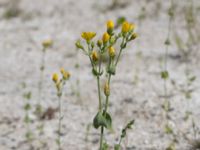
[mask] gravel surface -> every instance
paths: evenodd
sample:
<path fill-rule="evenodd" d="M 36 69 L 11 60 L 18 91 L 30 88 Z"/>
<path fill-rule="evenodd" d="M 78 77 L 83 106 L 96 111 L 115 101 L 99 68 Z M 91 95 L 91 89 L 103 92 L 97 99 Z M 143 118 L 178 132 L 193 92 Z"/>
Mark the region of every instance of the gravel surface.
<path fill-rule="evenodd" d="M 42 53 L 41 41 L 48 38 L 52 38 L 54 42 L 53 47 L 48 50 L 45 59 L 46 65 L 44 73 L 44 83 L 42 93 L 42 105 L 44 109 L 57 107 L 56 91 L 52 82 L 51 77 L 52 73 L 59 71 L 59 67 L 64 67 L 71 72 L 72 76 L 70 80 L 66 85 L 65 94 L 62 99 L 63 112 L 64 114 L 63 125 L 62 146 L 64 150 L 98 150 L 99 131 L 90 127 L 88 132 L 87 129 L 98 109 L 97 90 L 95 78 L 91 75 L 91 69 L 89 59 L 81 52 L 76 50 L 74 44 L 76 40 L 80 38 L 81 31 L 96 31 L 99 38 L 106 29 L 105 22 L 109 19 L 116 20 L 121 16 L 125 16 L 129 22 L 134 22 L 137 26 L 138 39 L 131 43 L 124 52 L 117 69 L 117 74 L 112 78 L 110 107 L 109 112 L 112 113 L 114 133 L 106 132 L 106 138 L 111 146 L 117 142 L 122 128 L 130 119 L 135 119 L 135 125 L 133 129 L 129 131 L 127 137 L 122 143 L 123 148 L 127 150 L 164 150 L 169 144 L 173 137 L 164 133 L 165 118 L 163 116 L 163 112 L 162 105 L 164 101 L 163 94 L 163 81 L 159 75 L 162 70 L 165 47 L 164 43 L 167 35 L 169 18 L 167 12 L 171 2 L 159 0 L 122 0 L 113 8 L 111 0 L 103 0 L 99 1 L 89 0 L 81 0 L 77 1 L 71 0 L 37 0 L 33 1 L 27 0 L 0 0 L 0 150 L 27 150 L 31 149 L 24 136 L 26 129 L 23 119 L 25 114 L 23 107 L 25 101 L 22 95 L 26 91 L 32 91 L 32 98 L 30 101 L 33 106 L 38 102 L 38 84 L 40 77 L 40 68 Z M 183 53 L 177 46 L 174 35 L 179 34 L 186 44 L 188 37 L 187 27 L 184 14 L 190 3 L 186 0 L 175 0 L 175 17 L 172 23 L 171 42 L 168 55 L 168 70 L 171 78 L 167 81 L 168 97 L 171 103 L 170 119 L 169 123 L 173 128 L 178 140 L 176 144 L 177 150 L 189 150 L 190 144 L 194 138 L 194 134 L 192 126 L 192 117 L 195 122 L 197 127 L 200 128 L 200 100 L 200 84 L 200 50 L 199 38 L 196 44 L 190 47 L 187 62 L 183 57 Z M 34 139 L 32 143 L 33 149 L 42 150 L 54 150 L 58 147 L 55 142 L 56 136 L 58 112 L 51 120 L 43 120 L 44 128 L 44 134 L 39 136 L 37 126 L 41 124 L 32 112 L 30 116 L 33 121 L 30 127 L 34 135 Z M 191 31 L 196 35 L 200 37 L 200 0 L 193 0 L 196 19 L 196 30 Z M 183 91 L 188 89 L 186 70 L 189 70 L 190 76 L 196 76 L 196 80 L 191 84 L 189 88 L 192 92 L 192 97 L 187 100 Z M 18 12 L 16 16 L 10 18 L 4 14 L 11 10 Z M 141 13 L 142 7 L 146 8 L 144 19 L 140 21 L 138 17 Z M 186 111 L 190 111 L 194 114 L 185 122 L 184 118 Z M 26 89 L 22 87 L 26 82 Z"/>

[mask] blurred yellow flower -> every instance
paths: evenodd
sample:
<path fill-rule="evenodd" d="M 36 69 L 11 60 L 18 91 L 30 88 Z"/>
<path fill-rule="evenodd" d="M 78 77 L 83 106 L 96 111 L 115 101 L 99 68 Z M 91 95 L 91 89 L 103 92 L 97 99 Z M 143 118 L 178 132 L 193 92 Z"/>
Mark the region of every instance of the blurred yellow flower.
<path fill-rule="evenodd" d="M 52 80 L 56 83 L 58 83 L 59 77 L 60 76 L 56 73 L 54 73 L 52 77 Z"/>
<path fill-rule="evenodd" d="M 108 41 L 110 38 L 110 36 L 106 31 L 103 35 L 102 39 L 103 43 L 109 42 Z"/>
<path fill-rule="evenodd" d="M 123 21 L 122 28 L 122 32 L 125 33 L 130 32 L 128 31 L 134 30 L 135 26 L 134 24 L 128 23 L 126 20 L 124 23 Z"/>
<path fill-rule="evenodd" d="M 94 62 L 98 61 L 98 55 L 96 50 L 93 50 L 91 55 L 92 59 Z"/>
<path fill-rule="evenodd" d="M 70 75 L 70 73 L 69 72 L 64 70 L 64 68 L 61 68 L 60 71 L 62 75 L 64 80 L 65 80 L 69 79 Z"/>
<path fill-rule="evenodd" d="M 108 20 L 107 23 L 107 29 L 113 29 L 114 27 L 114 22 L 112 20 Z"/>
<path fill-rule="evenodd" d="M 115 51 L 114 47 L 110 47 L 108 48 L 109 56 L 112 58 L 116 57 L 115 56 Z"/>
<path fill-rule="evenodd" d="M 81 35 L 82 38 L 89 42 L 89 41 L 95 37 L 96 35 L 96 33 L 94 32 L 83 32 Z"/>
<path fill-rule="evenodd" d="M 46 48 L 51 47 L 53 44 L 53 40 L 51 39 L 47 39 L 48 40 L 44 40 L 42 43 L 43 47 Z"/>

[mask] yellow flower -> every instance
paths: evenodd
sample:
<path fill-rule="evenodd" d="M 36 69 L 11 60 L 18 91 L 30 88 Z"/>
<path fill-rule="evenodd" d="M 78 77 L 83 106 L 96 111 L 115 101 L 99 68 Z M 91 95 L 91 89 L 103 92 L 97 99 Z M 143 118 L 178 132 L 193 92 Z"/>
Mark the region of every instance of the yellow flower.
<path fill-rule="evenodd" d="M 56 83 L 58 83 L 59 77 L 60 76 L 56 73 L 54 73 L 52 77 L 52 80 Z"/>
<path fill-rule="evenodd" d="M 94 32 L 83 32 L 81 35 L 82 38 L 89 42 L 89 41 L 95 37 L 96 35 L 96 33 Z"/>
<path fill-rule="evenodd" d="M 110 94 L 110 88 L 108 82 L 106 82 L 104 86 L 104 92 L 105 96 L 109 96 Z"/>
<path fill-rule="evenodd" d="M 134 24 L 131 24 L 126 21 L 122 24 L 122 32 L 125 33 L 130 32 L 128 31 L 134 30 L 135 26 Z"/>
<path fill-rule="evenodd" d="M 50 39 L 46 39 L 48 40 L 44 40 L 42 43 L 43 47 L 46 48 L 51 47 L 53 45 L 53 41 Z"/>
<path fill-rule="evenodd" d="M 114 22 L 112 20 L 108 20 L 107 23 L 107 29 L 109 30 L 114 28 Z"/>
<path fill-rule="evenodd" d="M 109 56 L 112 58 L 116 57 L 115 56 L 115 51 L 114 47 L 109 47 L 108 52 L 109 52 Z"/>
<path fill-rule="evenodd" d="M 93 50 L 91 55 L 92 59 L 94 62 L 98 61 L 98 56 L 97 51 Z"/>
<path fill-rule="evenodd" d="M 110 38 L 110 36 L 106 31 L 103 35 L 102 39 L 103 43 L 109 42 L 108 41 Z"/>
<path fill-rule="evenodd" d="M 65 80 L 69 79 L 70 75 L 70 73 L 69 72 L 64 70 L 64 68 L 61 68 L 60 71 L 62 75 L 64 80 Z"/>

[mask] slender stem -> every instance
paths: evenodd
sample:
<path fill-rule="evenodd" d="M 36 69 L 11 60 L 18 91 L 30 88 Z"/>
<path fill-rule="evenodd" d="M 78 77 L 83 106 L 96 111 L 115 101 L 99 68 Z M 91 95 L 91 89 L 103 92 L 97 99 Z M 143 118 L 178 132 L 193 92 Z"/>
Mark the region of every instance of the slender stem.
<path fill-rule="evenodd" d="M 117 59 L 115 63 L 115 65 L 116 67 L 119 61 L 119 59 L 121 55 L 123 48 L 121 46 L 120 51 L 118 55 Z M 123 39 L 121 45 L 125 44 L 124 43 L 125 39 L 123 36 Z"/>
<path fill-rule="evenodd" d="M 62 113 L 61 115 L 62 110 L 61 105 L 61 95 L 58 96 L 59 100 L 58 98 L 59 102 L 59 116 L 58 129 L 58 150 L 61 150 L 61 125 L 62 115 L 61 117 Z"/>
<path fill-rule="evenodd" d="M 106 96 L 106 100 L 105 109 L 104 113 L 106 113 L 108 108 L 109 96 Z M 108 79 L 108 86 L 110 87 L 111 74 L 109 74 Z"/>
<path fill-rule="evenodd" d="M 97 82 L 98 90 L 99 104 L 99 111 L 103 110 L 102 109 L 101 95 L 100 86 L 100 78 L 101 77 L 97 76 Z"/>
<path fill-rule="evenodd" d="M 101 96 L 100 81 L 100 75 L 98 75 L 97 76 L 97 82 L 98 90 L 99 104 L 99 110 L 101 113 L 102 109 L 102 105 Z M 103 142 L 104 131 L 104 127 L 102 125 L 101 129 L 100 138 L 100 150 L 102 150 Z M 98 73 L 100 74 L 101 72 L 101 55 L 100 53 L 99 60 L 99 64 Z"/>
<path fill-rule="evenodd" d="M 167 42 L 166 45 L 165 49 L 164 64 L 164 72 L 167 72 L 168 60 L 167 56 L 168 58 L 169 44 L 169 40 L 171 32 L 172 20 L 173 19 L 172 14 L 169 14 L 169 17 L 168 30 L 166 41 Z M 163 106 L 167 105 L 167 110 L 165 110 L 165 114 L 167 123 L 168 125 L 168 113 L 169 109 L 168 111 L 169 107 L 168 109 L 170 102 L 169 104 L 169 100 L 167 98 L 168 93 L 167 88 L 167 78 L 164 78 L 164 94 L 165 100 L 164 104 L 166 104 Z M 173 8 L 173 0 L 171 0 L 171 5 L 170 9 L 172 9 L 169 11 L 174 11 L 172 10 Z"/>
<path fill-rule="evenodd" d="M 100 150 L 102 150 L 103 142 L 104 129 L 103 125 L 102 127 L 101 125 L 101 129 L 100 142 Z"/>
<path fill-rule="evenodd" d="M 41 95 L 43 87 L 43 80 L 44 76 L 45 62 L 45 56 L 46 52 L 45 48 L 43 48 L 42 53 L 42 57 L 40 69 L 40 75 L 39 88 L 38 86 L 39 90 L 38 97 L 38 109 L 42 109 L 40 108 L 39 107 L 41 107 Z"/>

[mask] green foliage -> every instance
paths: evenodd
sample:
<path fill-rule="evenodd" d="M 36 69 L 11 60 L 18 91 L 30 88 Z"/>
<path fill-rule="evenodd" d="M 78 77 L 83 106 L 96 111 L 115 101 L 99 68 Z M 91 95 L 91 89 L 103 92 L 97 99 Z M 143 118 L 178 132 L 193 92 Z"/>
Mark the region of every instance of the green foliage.
<path fill-rule="evenodd" d="M 173 134 L 173 129 L 167 124 L 165 127 L 165 133 L 169 134 Z"/>
<path fill-rule="evenodd" d="M 169 78 L 169 74 L 168 71 L 162 71 L 161 74 L 161 78 L 166 80 L 167 79 Z"/>
<path fill-rule="evenodd" d="M 111 129 L 112 127 L 112 119 L 110 115 L 110 113 L 109 115 L 106 111 L 106 113 L 98 112 L 94 119 L 93 120 L 93 126 L 97 129 L 101 126 L 106 127 L 104 128 Z"/>

